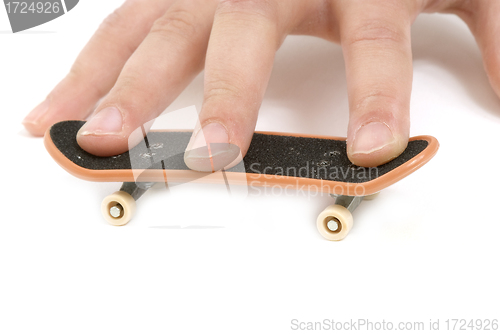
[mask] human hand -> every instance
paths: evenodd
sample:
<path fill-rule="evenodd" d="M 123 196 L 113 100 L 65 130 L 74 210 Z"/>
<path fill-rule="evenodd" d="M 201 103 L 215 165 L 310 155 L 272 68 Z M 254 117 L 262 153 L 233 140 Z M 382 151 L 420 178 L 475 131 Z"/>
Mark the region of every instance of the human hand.
<path fill-rule="evenodd" d="M 165 0 L 159 1 L 129 0 L 107 18 L 79 55 L 69 73 L 53 90 L 46 99 L 25 118 L 23 124 L 33 135 L 43 135 L 46 129 L 56 122 L 69 119 L 85 119 L 91 114 L 96 104 L 103 97 L 94 114 L 77 135 L 81 147 L 91 153 L 102 156 L 118 154 L 128 150 L 128 139 L 132 131 L 160 114 L 201 70 L 205 69 L 203 106 L 199 117 L 206 143 L 230 143 L 238 146 L 245 155 L 255 128 L 258 112 L 270 75 L 276 51 L 288 34 L 307 34 L 340 43 L 344 53 L 350 109 L 347 144 L 348 155 L 353 163 L 363 166 L 376 166 L 393 159 L 405 149 L 409 134 L 409 110 L 412 80 L 412 58 L 410 38 L 410 25 L 421 12 L 455 13 L 466 22 L 475 36 L 483 55 L 485 67 L 494 90 L 500 95 L 500 42 L 496 36 L 500 31 L 500 0 L 287 0 Z M 194 170 L 211 171 L 210 156 L 196 157 L 188 153 L 185 157 L 186 164 Z M 201 141 L 196 128 L 188 148 L 197 146 Z M 211 151 L 212 155 L 225 153 Z"/>

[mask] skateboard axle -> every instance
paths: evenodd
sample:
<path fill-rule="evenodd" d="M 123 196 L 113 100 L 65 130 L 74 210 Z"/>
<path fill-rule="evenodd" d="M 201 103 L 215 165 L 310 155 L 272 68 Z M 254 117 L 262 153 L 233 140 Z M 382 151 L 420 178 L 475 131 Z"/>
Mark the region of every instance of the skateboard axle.
<path fill-rule="evenodd" d="M 329 220 L 327 224 L 327 227 L 330 231 L 335 232 L 339 230 L 340 226 L 338 221 L 334 218 L 333 218 Z"/>
<path fill-rule="evenodd" d="M 131 195 L 134 199 L 134 200 L 138 200 L 143 194 L 155 184 L 154 182 L 124 182 L 121 187 L 120 190 L 126 192 Z"/>
<path fill-rule="evenodd" d="M 335 200 L 335 204 L 341 205 L 347 209 L 352 213 L 359 205 L 362 201 L 363 200 L 363 196 L 351 196 L 339 195 L 331 194 L 331 195 Z"/>
<path fill-rule="evenodd" d="M 110 208 L 110 215 L 114 218 L 119 218 L 123 213 L 123 207 L 119 204 L 118 203 L 116 204 Z"/>
<path fill-rule="evenodd" d="M 331 195 L 335 200 L 335 204 L 345 208 L 352 213 L 358 206 L 363 200 L 363 196 L 350 196 L 331 194 Z M 324 223 L 326 228 L 331 232 L 338 233 L 343 229 L 342 224 L 338 219 L 333 216 L 328 218 L 330 219 Z"/>

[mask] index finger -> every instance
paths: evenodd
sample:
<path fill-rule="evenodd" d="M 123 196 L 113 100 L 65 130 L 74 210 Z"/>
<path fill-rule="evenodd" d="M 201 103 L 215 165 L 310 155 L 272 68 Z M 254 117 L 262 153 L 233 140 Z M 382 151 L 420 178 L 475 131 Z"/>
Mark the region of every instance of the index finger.
<path fill-rule="evenodd" d="M 39 105 L 23 120 L 23 124 L 30 133 L 41 137 L 49 126 L 59 121 L 71 119 L 85 119 L 92 111 L 96 104 L 113 86 L 125 63 L 147 34 L 155 20 L 162 15 L 174 0 L 159 1 L 137 0 L 128 0 L 105 20 L 80 53 L 67 76 L 50 92 L 45 101 Z"/>

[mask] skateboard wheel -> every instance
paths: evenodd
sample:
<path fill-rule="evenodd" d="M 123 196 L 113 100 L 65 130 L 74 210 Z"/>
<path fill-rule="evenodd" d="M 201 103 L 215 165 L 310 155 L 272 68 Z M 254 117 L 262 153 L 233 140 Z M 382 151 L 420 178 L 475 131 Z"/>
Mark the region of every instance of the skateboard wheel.
<path fill-rule="evenodd" d="M 330 205 L 324 210 L 320 213 L 317 219 L 317 227 L 321 235 L 325 238 L 331 241 L 339 241 L 345 238 L 351 229 L 353 224 L 353 219 L 352 215 L 350 211 L 344 207 L 340 205 Z"/>
<path fill-rule="evenodd" d="M 363 197 L 363 200 L 372 200 L 376 198 L 381 193 L 379 192 L 369 195 Z"/>
<path fill-rule="evenodd" d="M 104 218 L 109 224 L 117 226 L 121 226 L 127 224 L 131 219 L 135 213 L 136 205 L 134 198 L 126 192 L 122 191 L 118 191 L 104 198 L 101 206 L 101 210 Z"/>

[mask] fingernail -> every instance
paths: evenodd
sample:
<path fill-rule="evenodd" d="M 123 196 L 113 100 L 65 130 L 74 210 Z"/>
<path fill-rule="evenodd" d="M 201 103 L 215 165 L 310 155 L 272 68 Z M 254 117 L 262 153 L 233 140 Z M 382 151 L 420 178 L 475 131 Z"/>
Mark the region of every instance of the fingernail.
<path fill-rule="evenodd" d="M 30 112 L 24 119 L 22 123 L 25 124 L 27 123 L 36 124 L 42 116 L 46 114 L 49 108 L 50 102 L 51 101 L 47 98 Z"/>
<path fill-rule="evenodd" d="M 374 122 L 364 125 L 358 129 L 354 137 L 354 142 L 352 146 L 352 154 L 368 154 L 379 150 L 390 144 L 394 141 L 394 137 L 392 132 L 386 124 L 379 122 Z"/>
<path fill-rule="evenodd" d="M 206 125 L 192 138 L 186 149 L 186 152 L 184 158 L 186 165 L 191 169 L 199 171 L 210 172 L 220 170 L 235 160 L 239 153 L 239 148 L 235 145 L 229 143 L 229 138 L 225 127 L 218 123 L 214 122 Z"/>
<path fill-rule="evenodd" d="M 123 122 L 123 118 L 121 112 L 115 107 L 108 107 L 99 112 L 79 130 L 79 135 L 91 135 L 114 134 L 122 132 Z"/>

